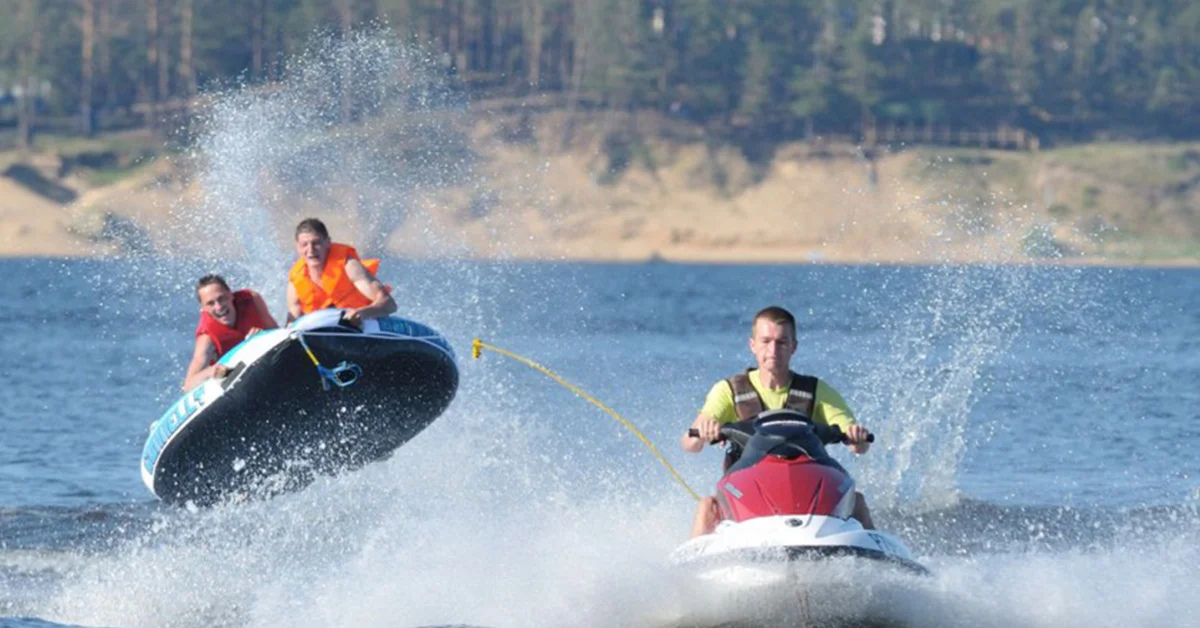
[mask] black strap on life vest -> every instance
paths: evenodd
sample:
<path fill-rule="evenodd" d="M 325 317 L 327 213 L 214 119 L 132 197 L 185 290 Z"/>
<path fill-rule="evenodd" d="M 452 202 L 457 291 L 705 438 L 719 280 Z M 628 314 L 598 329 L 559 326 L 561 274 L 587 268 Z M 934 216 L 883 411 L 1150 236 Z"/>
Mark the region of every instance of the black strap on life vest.
<path fill-rule="evenodd" d="M 732 390 L 735 410 L 739 420 L 752 419 L 765 410 L 765 405 L 760 395 L 750 382 L 749 375 L 751 368 L 730 377 L 725 380 Z M 783 408 L 798 411 L 811 420 L 814 407 L 816 391 L 819 381 L 817 377 L 804 375 L 789 371 L 791 378 L 789 389 Z M 724 468 L 728 469 L 741 455 L 741 449 L 731 444 L 726 452 Z"/>
<path fill-rule="evenodd" d="M 732 390 L 735 409 L 739 420 L 746 420 L 755 417 L 766 409 L 761 397 L 750 381 L 749 370 L 730 377 L 726 380 Z M 790 372 L 791 378 L 788 395 L 783 408 L 799 411 L 811 419 L 819 380 L 815 377 Z"/>

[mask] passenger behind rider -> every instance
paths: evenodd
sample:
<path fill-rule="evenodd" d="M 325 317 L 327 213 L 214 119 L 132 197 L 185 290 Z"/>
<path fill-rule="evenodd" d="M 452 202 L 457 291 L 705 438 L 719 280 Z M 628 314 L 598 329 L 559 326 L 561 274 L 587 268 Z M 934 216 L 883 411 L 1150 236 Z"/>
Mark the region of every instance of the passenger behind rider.
<path fill-rule="evenodd" d="M 224 377 L 228 369 L 215 361 L 244 339 L 262 330 L 279 327 L 261 296 L 256 292 L 247 289 L 232 291 L 220 275 L 210 274 L 200 278 L 196 285 L 196 293 L 200 306 L 200 319 L 197 327 L 193 356 L 186 374 L 183 390 L 188 391 L 210 377 Z"/>
<path fill-rule="evenodd" d="M 819 425 L 837 425 L 847 438 L 851 450 L 858 454 L 866 453 L 869 448 L 869 430 L 857 424 L 845 401 L 835 389 L 817 378 L 798 374 L 790 370 L 790 361 L 797 348 L 795 317 L 783 307 L 771 306 L 758 312 L 753 321 L 749 347 L 757 362 L 757 369 L 751 369 L 715 383 L 708 394 L 704 404 L 691 426 L 699 432 L 699 437 L 692 437 L 686 431 L 681 440 L 682 449 L 689 452 L 698 452 L 718 437 L 720 425 L 755 417 L 762 411 L 786 408 L 800 411 Z M 693 537 L 711 533 L 720 519 L 716 498 L 706 497 L 699 503 L 692 529 Z M 857 491 L 853 516 L 868 529 L 874 529 L 865 498 Z"/>
<path fill-rule="evenodd" d="M 374 272 L 378 266 L 378 260 L 361 260 L 353 247 L 331 241 L 327 228 L 319 219 L 309 218 L 300 222 L 295 229 L 295 244 L 299 258 L 290 270 L 287 291 L 288 323 L 315 310 L 330 308 L 341 308 L 345 310 L 343 317 L 350 325 L 361 326 L 362 319 L 384 317 L 396 311 L 397 306 L 390 294 L 390 290 L 375 277 Z"/>

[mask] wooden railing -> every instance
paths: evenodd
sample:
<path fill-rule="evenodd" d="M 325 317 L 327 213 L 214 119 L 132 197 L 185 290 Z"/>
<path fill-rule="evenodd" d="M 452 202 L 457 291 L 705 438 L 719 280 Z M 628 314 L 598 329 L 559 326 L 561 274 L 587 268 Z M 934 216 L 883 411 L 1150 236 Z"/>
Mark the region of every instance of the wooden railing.
<path fill-rule="evenodd" d="M 994 129 L 954 129 L 946 125 L 900 125 L 888 123 L 881 125 L 869 125 L 864 127 L 863 144 L 870 146 L 881 144 L 898 144 L 902 143 L 934 145 L 963 146 L 1031 151 L 1038 151 L 1039 141 L 1036 135 L 1023 129 L 1001 126 Z"/>

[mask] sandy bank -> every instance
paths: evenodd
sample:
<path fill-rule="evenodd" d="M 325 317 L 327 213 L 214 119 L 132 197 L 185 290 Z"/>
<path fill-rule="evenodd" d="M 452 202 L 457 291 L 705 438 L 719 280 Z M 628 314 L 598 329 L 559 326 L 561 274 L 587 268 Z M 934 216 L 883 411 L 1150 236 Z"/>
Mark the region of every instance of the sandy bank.
<path fill-rule="evenodd" d="M 0 176 L 0 256 L 93 256 L 133 251 L 182 256 L 246 255 L 230 232 L 261 230 L 286 243 L 296 219 L 309 215 L 325 218 L 338 238 L 401 256 L 612 261 L 909 263 L 1030 263 L 1034 262 L 1196 264 L 1200 229 L 1193 209 L 1200 192 L 1188 189 L 1147 201 L 1144 190 L 1053 156 L 995 151 L 906 150 L 865 153 L 854 147 L 793 143 L 774 146 L 769 158 L 749 158 L 736 148 L 693 139 L 666 141 L 631 134 L 628 120 L 604 118 L 573 126 L 571 143 L 562 144 L 563 116 L 555 113 L 536 123 L 502 115 L 440 125 L 442 152 L 467 165 L 447 175 L 443 166 L 430 167 L 428 150 L 414 158 L 402 140 L 377 139 L 376 132 L 307 139 L 306 152 L 218 168 L 203 159 L 163 158 L 112 185 L 94 185 L 78 173 L 64 175 L 55 155 L 7 156 L 0 169 L 21 163 L 73 196 L 69 201 L 49 198 L 20 176 Z M 1185 245 L 1155 249 L 1144 244 L 1164 240 Z"/>

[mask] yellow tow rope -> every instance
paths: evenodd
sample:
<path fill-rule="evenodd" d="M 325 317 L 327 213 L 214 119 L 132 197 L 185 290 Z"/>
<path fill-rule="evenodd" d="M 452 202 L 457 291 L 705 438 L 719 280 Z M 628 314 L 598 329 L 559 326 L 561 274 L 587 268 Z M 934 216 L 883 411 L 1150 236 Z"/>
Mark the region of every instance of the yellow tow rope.
<path fill-rule="evenodd" d="M 606 405 L 542 366 L 528 359 L 509 351 L 486 343 L 476 337 L 472 344 L 472 359 L 480 359 L 482 349 L 487 349 L 520 362 L 542 373 L 591 403 L 610 415 L 630 431 L 645 444 L 678 483 L 697 501 L 702 498 L 689 486 L 658 450 L 653 443 L 628 421 Z"/>

